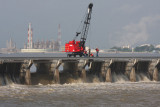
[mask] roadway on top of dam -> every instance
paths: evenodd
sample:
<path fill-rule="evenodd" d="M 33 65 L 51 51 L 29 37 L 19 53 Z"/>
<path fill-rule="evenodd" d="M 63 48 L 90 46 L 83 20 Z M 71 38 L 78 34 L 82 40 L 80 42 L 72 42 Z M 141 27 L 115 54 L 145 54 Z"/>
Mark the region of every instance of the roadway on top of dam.
<path fill-rule="evenodd" d="M 28 59 L 33 60 L 50 60 L 61 59 L 66 60 L 83 59 L 90 59 L 97 60 L 114 59 L 119 59 L 123 60 L 128 59 L 142 59 L 147 60 L 156 59 L 160 59 L 160 53 L 99 53 L 99 57 L 78 57 L 80 56 L 76 57 L 67 57 L 66 53 L 58 52 L 54 53 L 12 53 L 4 54 L 0 54 L 0 60 L 30 60 Z M 93 54 L 96 55 L 96 53 Z"/>

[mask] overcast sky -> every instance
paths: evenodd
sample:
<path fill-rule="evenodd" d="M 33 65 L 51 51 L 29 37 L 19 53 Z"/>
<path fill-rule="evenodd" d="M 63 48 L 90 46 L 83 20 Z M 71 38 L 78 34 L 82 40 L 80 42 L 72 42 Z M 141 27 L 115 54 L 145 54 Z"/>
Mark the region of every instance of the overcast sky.
<path fill-rule="evenodd" d="M 119 46 L 128 45 L 135 46 L 147 43 L 153 44 L 155 45 L 160 44 L 160 0 L 0 0 L 0 48 L 6 47 L 6 42 L 11 37 L 16 44 L 18 48 L 23 48 L 23 44 L 27 42 L 28 25 L 31 21 L 33 30 L 33 41 L 42 40 L 56 40 L 58 33 L 58 24 L 62 25 L 61 26 L 62 40 L 62 45 L 69 41 L 73 39 L 83 17 L 86 11 L 88 5 L 91 1 L 93 4 L 93 10 L 92 14 L 91 25 L 88 36 L 87 41 L 87 45 L 89 45 L 93 48 L 98 47 L 102 49 L 106 49 L 115 46 Z"/>

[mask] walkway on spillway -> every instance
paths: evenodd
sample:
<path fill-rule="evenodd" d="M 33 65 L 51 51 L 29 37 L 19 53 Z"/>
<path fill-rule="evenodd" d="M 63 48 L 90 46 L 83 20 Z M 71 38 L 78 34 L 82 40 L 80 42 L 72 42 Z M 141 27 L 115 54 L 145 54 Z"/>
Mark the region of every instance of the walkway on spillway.
<path fill-rule="evenodd" d="M 101 53 L 100 52 L 99 57 L 67 57 L 66 53 L 58 52 L 56 53 L 14 53 L 4 54 L 0 54 L 0 60 L 23 60 L 27 59 L 36 60 L 44 60 L 61 59 L 67 60 L 72 59 L 70 60 L 77 59 L 87 59 L 102 60 L 107 58 L 108 60 L 108 58 L 117 59 L 146 59 L 144 60 L 149 59 L 147 60 L 154 59 L 159 59 L 160 57 L 160 53 Z"/>

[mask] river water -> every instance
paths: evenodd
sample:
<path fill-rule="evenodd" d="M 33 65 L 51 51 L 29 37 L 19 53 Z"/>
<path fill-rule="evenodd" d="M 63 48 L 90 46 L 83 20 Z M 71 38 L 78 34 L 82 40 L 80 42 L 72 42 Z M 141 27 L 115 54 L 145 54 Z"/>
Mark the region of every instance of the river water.
<path fill-rule="evenodd" d="M 104 107 L 108 106 L 112 107 L 122 107 L 126 106 L 133 107 L 137 106 L 140 107 L 144 107 L 148 106 L 152 107 L 156 107 L 160 106 L 160 82 L 148 81 L 149 82 L 143 81 L 135 82 L 119 81 L 121 82 L 109 83 L 102 82 L 88 83 L 74 83 L 59 85 L 61 84 L 55 84 L 41 85 L 43 84 L 29 86 L 25 85 L 10 84 L 10 85 L 0 87 L 0 107 L 4 107 L 2 106 L 9 107 L 20 107 L 24 106 L 27 107 L 31 106 L 38 107 L 64 106 L 69 107 L 74 106 L 72 107 L 83 106 L 91 106 L 89 107 L 95 106 L 95 107 L 99 106 Z"/>

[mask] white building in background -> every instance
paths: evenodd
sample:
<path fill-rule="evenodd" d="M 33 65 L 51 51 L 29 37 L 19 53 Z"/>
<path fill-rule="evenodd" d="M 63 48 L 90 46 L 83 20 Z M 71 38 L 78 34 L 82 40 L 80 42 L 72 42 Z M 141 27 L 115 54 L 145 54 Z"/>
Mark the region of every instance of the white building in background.
<path fill-rule="evenodd" d="M 130 46 L 131 45 L 126 45 L 128 46 L 122 46 L 122 48 L 128 48 L 129 50 Z"/>
<path fill-rule="evenodd" d="M 156 45 L 155 48 L 160 48 L 160 45 Z"/>
<path fill-rule="evenodd" d="M 140 45 L 140 47 L 147 46 L 151 46 L 151 44 L 144 44 Z"/>

